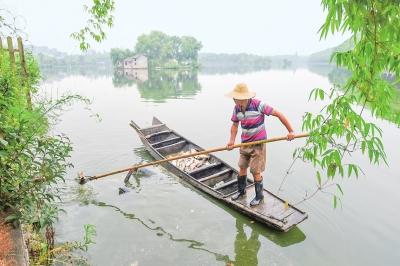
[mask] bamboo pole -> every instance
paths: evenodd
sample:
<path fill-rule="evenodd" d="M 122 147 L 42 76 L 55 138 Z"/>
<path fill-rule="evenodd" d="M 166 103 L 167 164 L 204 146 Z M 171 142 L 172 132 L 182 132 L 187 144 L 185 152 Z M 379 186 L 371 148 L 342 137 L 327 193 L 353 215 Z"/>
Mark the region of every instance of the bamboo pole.
<path fill-rule="evenodd" d="M 14 49 L 12 39 L 9 35 L 7 38 L 7 40 L 8 48 L 10 60 L 10 62 L 12 70 L 16 69 L 15 68 L 15 62 Z"/>
<path fill-rule="evenodd" d="M 276 137 L 264 140 L 257 141 L 237 144 L 232 146 L 232 149 L 225 146 L 223 147 L 214 148 L 202 151 L 184 155 L 172 157 L 164 159 L 143 164 L 136 165 L 126 168 L 99 175 L 95 176 L 90 176 L 85 180 L 85 176 L 80 176 L 80 183 L 83 184 L 87 181 L 95 180 L 101 178 L 112 175 L 129 171 L 136 171 L 137 169 L 153 165 L 161 164 L 162 163 L 176 160 L 195 156 L 200 155 L 212 153 L 222 151 L 234 149 L 242 147 L 274 142 L 285 140 L 287 140 L 287 136 L 280 137 Z M 294 138 L 301 138 L 308 137 L 310 133 L 302 133 L 304 134 L 295 135 Z"/>

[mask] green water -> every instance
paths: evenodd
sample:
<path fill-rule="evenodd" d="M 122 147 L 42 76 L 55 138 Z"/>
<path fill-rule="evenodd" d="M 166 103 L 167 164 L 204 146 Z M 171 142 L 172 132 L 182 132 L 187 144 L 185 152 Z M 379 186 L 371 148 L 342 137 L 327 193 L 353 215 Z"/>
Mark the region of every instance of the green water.
<path fill-rule="evenodd" d="M 123 175 L 117 175 L 79 186 L 73 180 L 79 170 L 87 174 L 97 174 L 151 160 L 136 134 L 128 125 L 130 119 L 142 126 L 150 126 L 152 117 L 156 116 L 170 127 L 205 148 L 224 146 L 228 139 L 233 102 L 222 95 L 239 82 L 245 82 L 257 92 L 257 96 L 285 114 L 300 133 L 302 115 L 307 111 L 318 111 L 322 105 L 307 101 L 309 91 L 316 87 L 330 88 L 333 72 L 316 67 L 311 69 L 269 70 L 248 73 L 210 72 L 170 72 L 113 74 L 106 71 L 100 75 L 91 75 L 95 70 L 79 75 L 60 74 L 54 77 L 48 76 L 41 86 L 44 92 L 53 97 L 68 92 L 77 92 L 93 100 L 92 112 L 100 114 L 102 121 L 98 122 L 80 103 L 72 106 L 54 131 L 66 133 L 74 143 L 74 151 L 71 159 L 75 167 L 69 173 L 63 195 L 63 207 L 67 213 L 62 215 L 56 229 L 58 242 L 82 239 L 83 224 L 94 224 L 97 230 L 96 243 L 90 247 L 87 257 L 91 265 L 225 265 L 229 262 L 239 265 L 398 265 L 400 258 L 400 216 L 398 212 L 400 200 L 400 154 L 398 142 L 399 129 L 386 121 L 376 121 L 383 131 L 390 166 L 369 166 L 367 159 L 355 157 L 362 166 L 366 175 L 356 179 L 340 179 L 344 189 L 343 208 L 334 210 L 331 197 L 326 194 L 319 194 L 297 207 L 309 213 L 309 218 L 289 233 L 275 232 L 224 206 L 185 183 L 161 167 L 150 167 L 130 180 L 130 192 L 119 195 L 118 188 L 123 186 Z M 290 164 L 293 149 L 302 144 L 304 139 L 268 145 L 268 164 L 264 182 L 266 188 L 276 192 L 287 168 Z M 311 166 L 297 162 L 280 195 L 291 202 L 296 202 L 315 189 L 316 183 Z M 269 137 L 285 135 L 285 129 L 276 118 L 268 117 L 266 123 Z M 235 166 L 238 159 L 237 150 L 217 154 L 223 159 Z"/>

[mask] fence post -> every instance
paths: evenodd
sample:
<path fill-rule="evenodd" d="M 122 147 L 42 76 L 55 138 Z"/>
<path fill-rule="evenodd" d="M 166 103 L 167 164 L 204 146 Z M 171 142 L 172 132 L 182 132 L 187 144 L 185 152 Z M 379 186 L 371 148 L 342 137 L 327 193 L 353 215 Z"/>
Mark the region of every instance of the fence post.
<path fill-rule="evenodd" d="M 15 68 L 15 62 L 14 49 L 12 39 L 9 35 L 7 38 L 7 40 L 8 48 L 10 60 L 10 63 L 13 71 Z"/>
<path fill-rule="evenodd" d="M 2 57 L 3 49 L 3 45 L 1 35 L 0 37 L 0 59 Z"/>
<path fill-rule="evenodd" d="M 22 39 L 23 38 L 19 37 L 17 39 L 19 55 L 20 57 L 20 62 L 22 66 L 22 70 L 24 78 L 25 84 L 27 87 L 27 100 L 28 106 L 31 110 L 32 105 L 31 98 L 31 96 L 28 82 L 29 80 L 29 78 L 26 63 L 23 46 Z"/>

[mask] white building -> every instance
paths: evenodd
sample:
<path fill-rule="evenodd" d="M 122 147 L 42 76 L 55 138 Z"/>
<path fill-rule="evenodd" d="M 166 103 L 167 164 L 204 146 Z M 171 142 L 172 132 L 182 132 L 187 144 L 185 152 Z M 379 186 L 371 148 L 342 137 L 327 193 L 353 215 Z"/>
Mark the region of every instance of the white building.
<path fill-rule="evenodd" d="M 134 55 L 136 56 L 129 57 L 122 61 L 122 67 L 120 63 L 117 64 L 118 67 L 121 67 L 125 69 L 147 69 L 148 67 L 148 61 L 146 56 L 142 55 Z"/>

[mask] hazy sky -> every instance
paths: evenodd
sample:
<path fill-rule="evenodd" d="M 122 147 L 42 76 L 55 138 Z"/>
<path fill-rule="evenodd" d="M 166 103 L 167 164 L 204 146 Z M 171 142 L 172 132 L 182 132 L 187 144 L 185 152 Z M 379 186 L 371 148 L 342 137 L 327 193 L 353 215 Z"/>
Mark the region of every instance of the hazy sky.
<path fill-rule="evenodd" d="M 350 36 L 338 34 L 320 42 L 318 31 L 324 20 L 325 16 L 319 0 L 249 0 L 245 1 L 231 0 L 116 0 L 115 21 L 113 28 L 107 31 L 107 40 L 100 44 L 94 44 L 92 48 L 99 51 L 106 51 L 113 47 L 128 48 L 133 48 L 137 37 L 143 33 L 148 33 L 152 30 L 159 30 L 171 35 L 190 35 L 201 41 L 203 45 L 201 52 L 213 52 L 236 53 L 243 52 L 264 55 L 292 54 L 297 53 L 303 55 L 338 45 Z M 79 52 L 78 43 L 69 37 L 70 33 L 78 30 L 85 25 L 87 17 L 81 6 L 89 1 L 75 0 L 0 0 L 0 8 L 8 10 L 19 16 L 18 23 L 24 25 L 30 42 L 35 45 L 43 45 L 66 52 L 72 53 Z"/>

